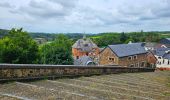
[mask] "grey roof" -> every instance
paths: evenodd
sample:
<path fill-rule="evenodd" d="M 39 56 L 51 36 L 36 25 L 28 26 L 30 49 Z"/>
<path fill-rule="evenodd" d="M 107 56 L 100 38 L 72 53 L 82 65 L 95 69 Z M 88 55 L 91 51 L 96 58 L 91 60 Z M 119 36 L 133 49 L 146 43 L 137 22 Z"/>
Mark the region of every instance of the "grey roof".
<path fill-rule="evenodd" d="M 162 44 L 170 44 L 170 38 L 163 38 L 165 39 L 161 39 L 160 42 Z"/>
<path fill-rule="evenodd" d="M 133 55 L 145 53 L 147 53 L 147 52 L 143 46 L 142 47 L 143 43 L 132 43 L 130 44 L 125 44 L 113 45 L 109 45 L 109 49 L 110 47 L 111 49 L 114 53 L 116 53 L 117 56 L 120 57 L 128 56 Z"/>
<path fill-rule="evenodd" d="M 162 56 L 163 57 L 166 53 L 166 51 L 170 51 L 170 48 L 157 48 L 156 51 L 155 55 L 156 54 L 158 56 Z"/>
<path fill-rule="evenodd" d="M 75 59 L 74 61 L 74 65 L 88 65 L 88 64 L 93 62 L 93 60 L 88 56 L 83 56 L 78 59 Z"/>
<path fill-rule="evenodd" d="M 75 42 L 77 43 L 73 43 L 75 44 L 71 47 L 74 48 L 78 48 L 82 50 L 83 51 L 85 51 L 89 52 L 90 51 L 94 48 L 98 48 L 98 47 L 91 39 L 87 38 L 83 39 L 80 39 Z"/>
<path fill-rule="evenodd" d="M 159 56 L 163 57 L 165 59 L 169 59 L 170 61 L 170 48 L 159 48 L 157 49 L 156 50 L 156 55 Z"/>
<path fill-rule="evenodd" d="M 163 58 L 166 59 L 170 60 L 170 54 L 168 53 L 169 54 L 164 54 Z"/>

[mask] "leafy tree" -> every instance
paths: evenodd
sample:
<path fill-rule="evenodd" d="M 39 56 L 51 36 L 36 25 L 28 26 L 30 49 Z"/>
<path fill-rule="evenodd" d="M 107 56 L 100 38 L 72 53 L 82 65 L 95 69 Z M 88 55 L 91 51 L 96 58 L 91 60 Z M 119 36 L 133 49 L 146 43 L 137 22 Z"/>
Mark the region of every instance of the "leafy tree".
<path fill-rule="evenodd" d="M 38 56 L 38 46 L 34 40 L 29 36 L 27 32 L 22 31 L 22 27 L 21 29 L 14 29 L 10 30 L 8 34 L 4 37 L 1 39 L 0 40 L 0 63 L 14 63 L 27 64 L 36 63 Z"/>
<path fill-rule="evenodd" d="M 65 35 L 61 34 L 59 34 L 55 40 L 55 41 L 52 42 L 48 44 L 42 45 L 40 48 L 41 58 L 40 63 L 45 64 L 52 64 L 65 65 L 69 65 L 73 64 L 73 60 L 71 51 L 72 41 L 68 39 Z"/>
<path fill-rule="evenodd" d="M 123 33 L 122 32 L 120 36 L 120 40 L 123 44 L 127 39 L 128 38 L 124 32 Z"/>

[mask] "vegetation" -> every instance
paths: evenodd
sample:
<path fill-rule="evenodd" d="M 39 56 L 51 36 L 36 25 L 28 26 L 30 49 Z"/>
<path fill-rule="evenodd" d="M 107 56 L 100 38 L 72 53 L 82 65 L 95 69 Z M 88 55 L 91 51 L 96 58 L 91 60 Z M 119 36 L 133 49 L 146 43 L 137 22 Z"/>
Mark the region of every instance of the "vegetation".
<path fill-rule="evenodd" d="M 91 36 L 91 40 L 92 38 L 94 42 L 100 47 L 104 47 L 108 45 L 116 44 L 129 43 L 130 41 L 133 42 L 158 42 L 161 40 L 159 39 L 170 37 L 170 35 L 162 36 L 163 35 L 157 32 L 146 32 L 140 31 L 142 32 L 137 32 L 123 33 L 125 32 L 121 33 L 101 33 L 96 36 Z"/>
<path fill-rule="evenodd" d="M 36 63 L 43 64 L 59 64 L 63 65 L 68 64 L 66 65 L 73 64 L 73 60 L 71 52 L 72 40 L 67 38 L 64 34 L 53 35 L 54 41 L 51 42 L 46 44 L 40 45 L 38 46 L 36 42 L 33 39 L 28 33 L 23 31 L 22 28 L 20 29 L 13 29 L 6 33 L 5 34 L 0 40 L 0 63 L 11 63 L 30 64 Z"/>
<path fill-rule="evenodd" d="M 8 32 L 10 33 L 1 39 L 0 40 L 0 62 L 3 63 L 18 63 L 25 64 L 36 63 L 38 56 L 38 46 L 34 40 L 29 36 L 27 32 L 22 31 L 22 27 L 21 29 L 13 29 L 10 31 Z"/>
<path fill-rule="evenodd" d="M 65 35 L 61 34 L 59 35 L 58 35 L 56 39 L 51 43 L 42 45 L 40 48 L 40 55 L 41 55 L 40 59 L 40 63 L 45 64 L 53 64 L 64 65 L 68 65 L 73 64 L 73 60 L 71 52 L 72 41 L 68 39 Z"/>

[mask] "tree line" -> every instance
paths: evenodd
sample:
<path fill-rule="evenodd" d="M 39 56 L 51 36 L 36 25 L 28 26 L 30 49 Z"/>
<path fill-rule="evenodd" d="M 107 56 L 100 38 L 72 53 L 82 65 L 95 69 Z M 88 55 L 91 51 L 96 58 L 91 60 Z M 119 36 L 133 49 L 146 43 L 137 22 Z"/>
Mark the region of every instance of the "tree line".
<path fill-rule="evenodd" d="M 162 37 L 162 35 L 156 32 L 146 32 L 140 31 L 142 32 L 137 32 L 123 33 L 125 32 L 119 33 L 101 33 L 95 36 L 91 36 L 90 38 L 100 47 L 104 47 L 108 45 L 119 44 L 129 43 L 130 41 L 133 42 L 158 42 L 161 40 L 159 39 L 166 38 L 166 37 Z M 168 37 L 170 36 L 166 36 Z"/>

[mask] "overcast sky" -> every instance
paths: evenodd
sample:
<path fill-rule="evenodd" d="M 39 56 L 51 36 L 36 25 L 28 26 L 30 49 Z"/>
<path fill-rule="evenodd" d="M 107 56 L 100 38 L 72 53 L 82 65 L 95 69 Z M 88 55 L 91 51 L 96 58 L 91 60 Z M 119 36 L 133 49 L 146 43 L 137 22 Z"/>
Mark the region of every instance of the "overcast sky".
<path fill-rule="evenodd" d="M 57 33 L 78 32 L 94 33 L 105 32 L 121 32 L 138 31 L 142 30 L 147 31 L 165 31 L 170 30 L 170 0 L 1 0 L 0 5 L 0 28 L 7 29 L 22 27 L 27 31 L 36 32 L 50 32 Z"/>

